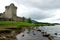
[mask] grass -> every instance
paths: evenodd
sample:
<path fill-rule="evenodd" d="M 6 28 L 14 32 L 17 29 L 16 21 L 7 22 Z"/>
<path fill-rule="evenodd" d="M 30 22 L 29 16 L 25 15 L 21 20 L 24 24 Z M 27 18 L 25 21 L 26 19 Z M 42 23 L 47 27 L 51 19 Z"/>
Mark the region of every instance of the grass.
<path fill-rule="evenodd" d="M 0 21 L 0 28 L 16 28 L 25 27 L 29 27 L 34 26 L 32 27 L 40 26 L 51 25 L 53 24 L 48 24 L 44 23 L 43 25 L 43 23 L 39 23 L 38 25 L 38 23 L 36 24 L 24 22 L 20 22 L 12 21 Z"/>
<path fill-rule="evenodd" d="M 25 22 L 21 22 L 9 21 L 0 21 L 0 29 L 1 27 L 6 28 L 4 27 L 9 28 L 15 28 L 24 27 L 28 27 L 35 26 L 35 24 Z"/>

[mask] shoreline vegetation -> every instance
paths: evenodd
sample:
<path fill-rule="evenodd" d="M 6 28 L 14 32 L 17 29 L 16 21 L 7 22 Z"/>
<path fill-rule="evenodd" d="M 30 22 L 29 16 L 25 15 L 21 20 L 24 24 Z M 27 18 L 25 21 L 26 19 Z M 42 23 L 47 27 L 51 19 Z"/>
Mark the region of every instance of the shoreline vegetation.
<path fill-rule="evenodd" d="M 22 27 L 26 26 L 24 27 L 28 26 L 26 27 L 34 26 L 36 25 L 32 23 L 22 22 L 10 21 L 0 21 L 0 28 L 17 28 Z"/>
<path fill-rule="evenodd" d="M 23 22 L 11 21 L 0 21 L 0 29 L 1 27 L 4 28 L 10 28 L 8 27 L 12 28 L 10 27 L 14 28 L 15 27 L 16 28 L 23 27 L 26 26 L 24 27 L 28 26 L 26 27 L 37 26 L 54 26 L 56 24 L 44 23 L 37 23 L 39 22 L 33 23 Z"/>

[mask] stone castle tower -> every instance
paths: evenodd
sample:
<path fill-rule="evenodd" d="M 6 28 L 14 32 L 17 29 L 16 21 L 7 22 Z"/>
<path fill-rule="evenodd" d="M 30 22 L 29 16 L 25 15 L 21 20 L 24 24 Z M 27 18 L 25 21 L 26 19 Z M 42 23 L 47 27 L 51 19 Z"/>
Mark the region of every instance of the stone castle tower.
<path fill-rule="evenodd" d="M 8 6 L 5 6 L 5 12 L 0 14 L 0 18 L 9 19 L 9 20 L 18 21 L 24 21 L 24 17 L 17 17 L 17 13 L 16 15 L 17 11 L 17 7 L 12 3 Z"/>
<path fill-rule="evenodd" d="M 10 5 L 5 7 L 5 9 L 6 9 L 4 14 L 5 18 L 9 18 L 10 19 L 17 16 L 16 15 L 17 8 L 13 3 L 11 4 Z"/>

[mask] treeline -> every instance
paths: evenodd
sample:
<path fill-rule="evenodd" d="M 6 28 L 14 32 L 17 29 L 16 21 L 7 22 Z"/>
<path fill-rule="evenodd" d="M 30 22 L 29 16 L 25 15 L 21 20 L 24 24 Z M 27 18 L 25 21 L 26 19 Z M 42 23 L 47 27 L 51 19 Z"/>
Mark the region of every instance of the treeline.
<path fill-rule="evenodd" d="M 28 18 L 26 22 L 35 24 L 35 26 L 53 26 L 57 24 L 58 23 L 50 23 L 38 22 L 34 20 L 33 20 L 30 18 Z"/>
<path fill-rule="evenodd" d="M 35 25 L 38 26 L 54 26 L 56 24 L 52 23 L 46 23 L 40 22 L 36 22 Z"/>

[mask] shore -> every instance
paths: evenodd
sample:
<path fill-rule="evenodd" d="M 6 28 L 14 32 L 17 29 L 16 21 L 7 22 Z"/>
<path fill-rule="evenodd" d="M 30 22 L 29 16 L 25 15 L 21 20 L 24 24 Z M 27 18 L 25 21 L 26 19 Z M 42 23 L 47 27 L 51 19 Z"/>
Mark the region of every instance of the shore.
<path fill-rule="evenodd" d="M 14 30 L 10 29 L 6 30 L 7 29 L 3 29 L 1 30 L 0 31 L 0 40 L 17 40 L 16 35 L 17 35 L 23 31 L 25 30 L 18 30 L 12 29 Z"/>
<path fill-rule="evenodd" d="M 21 33 L 25 31 L 25 29 L 19 30 L 13 29 L 15 30 L 0 30 L 0 40 L 17 40 L 16 36 Z M 37 29 L 32 29 L 37 32 L 38 32 L 36 35 L 40 34 L 38 35 L 42 38 L 41 39 L 45 38 L 46 39 L 47 38 L 49 40 L 53 40 L 52 36 L 47 34 L 46 32 L 43 32 L 39 29 L 35 30 Z M 37 37 L 38 37 L 38 36 L 37 35 Z"/>

